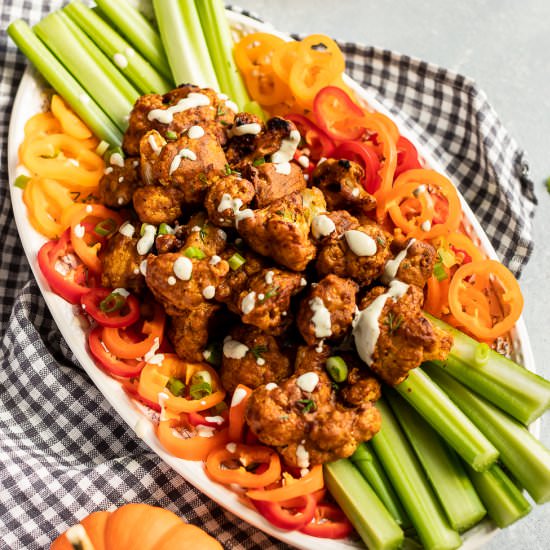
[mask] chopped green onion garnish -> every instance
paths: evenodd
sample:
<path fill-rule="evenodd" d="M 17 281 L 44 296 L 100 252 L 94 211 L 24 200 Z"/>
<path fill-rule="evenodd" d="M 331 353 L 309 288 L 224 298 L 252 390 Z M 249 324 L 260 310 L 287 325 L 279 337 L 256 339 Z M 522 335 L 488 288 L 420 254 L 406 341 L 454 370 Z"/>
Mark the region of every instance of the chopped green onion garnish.
<path fill-rule="evenodd" d="M 186 248 L 184 252 L 184 255 L 189 258 L 201 260 L 205 258 L 206 256 L 204 252 L 199 248 L 197 247 L 192 246 L 187 248 Z"/>
<path fill-rule="evenodd" d="M 212 378 L 209 372 L 205 370 L 202 370 L 197 372 L 192 376 L 191 380 L 192 384 L 206 383 L 210 385 L 212 384 Z"/>
<path fill-rule="evenodd" d="M 28 182 L 31 178 L 28 176 L 22 174 L 17 177 L 14 183 L 15 186 L 19 188 L 24 190 Z"/>
<path fill-rule="evenodd" d="M 253 166 L 257 167 L 265 163 L 266 162 L 265 157 L 259 157 L 253 161 Z"/>
<path fill-rule="evenodd" d="M 235 271 L 236 270 L 240 268 L 246 261 L 240 254 L 236 253 L 229 258 L 228 262 L 231 269 Z"/>
<path fill-rule="evenodd" d="M 161 223 L 158 229 L 158 234 L 161 235 L 167 235 L 174 234 L 174 229 L 169 225 L 163 222 L 164 223 Z"/>
<path fill-rule="evenodd" d="M 115 220 L 111 218 L 106 219 L 102 220 L 94 227 L 94 232 L 99 235 L 103 236 L 107 236 L 113 233 L 117 228 L 117 224 Z"/>
<path fill-rule="evenodd" d="M 204 351 L 203 356 L 206 361 L 210 364 L 216 367 L 221 366 L 222 354 L 222 346 L 220 342 L 211 342 Z"/>
<path fill-rule="evenodd" d="M 329 357 L 326 363 L 326 368 L 329 374 L 334 381 L 338 383 L 344 382 L 347 378 L 348 374 L 348 368 L 346 363 L 341 357 L 337 356 Z"/>
<path fill-rule="evenodd" d="M 267 347 L 263 345 L 259 345 L 251 348 L 250 351 L 257 361 L 257 359 L 263 359 L 262 355 L 268 351 Z"/>
<path fill-rule="evenodd" d="M 302 405 L 302 413 L 306 413 L 313 412 L 317 409 L 317 407 L 314 400 L 310 399 L 302 399 L 297 401 L 298 404 Z"/>
<path fill-rule="evenodd" d="M 177 133 L 173 131 L 170 130 L 166 132 L 165 136 L 167 140 L 176 140 L 178 137 Z"/>
<path fill-rule="evenodd" d="M 200 399 L 207 396 L 212 394 L 212 385 L 207 382 L 202 382 L 195 384 L 191 385 L 189 393 L 193 399 Z"/>
<path fill-rule="evenodd" d="M 119 310 L 124 306 L 126 302 L 126 298 L 117 292 L 113 291 L 106 297 L 100 302 L 99 307 L 102 312 L 107 313 L 111 313 L 115 312 Z"/>
<path fill-rule="evenodd" d="M 173 395 L 177 397 L 181 396 L 185 388 L 185 384 L 180 378 L 171 377 L 168 381 L 165 386 Z"/>
<path fill-rule="evenodd" d="M 477 366 L 482 367 L 486 365 L 489 359 L 491 350 L 487 343 L 479 343 L 476 348 L 474 354 L 474 361 Z"/>
<path fill-rule="evenodd" d="M 100 155 L 98 156 L 103 156 L 108 149 L 109 149 L 110 145 L 109 143 L 103 140 L 98 144 L 98 145 L 95 150 L 96 154 Z"/>
<path fill-rule="evenodd" d="M 265 294 L 263 298 L 259 299 L 259 303 L 262 304 L 267 300 L 277 295 L 279 290 L 278 286 L 269 289 Z"/>
<path fill-rule="evenodd" d="M 434 266 L 433 273 L 437 280 L 441 282 L 441 281 L 446 280 L 448 276 L 443 266 L 443 262 L 436 262 Z"/>

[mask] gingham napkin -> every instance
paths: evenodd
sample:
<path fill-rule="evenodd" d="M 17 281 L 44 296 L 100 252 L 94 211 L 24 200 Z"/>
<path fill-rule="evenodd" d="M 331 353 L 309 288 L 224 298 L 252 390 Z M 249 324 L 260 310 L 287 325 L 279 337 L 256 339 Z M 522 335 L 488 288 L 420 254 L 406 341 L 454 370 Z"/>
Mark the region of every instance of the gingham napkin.
<path fill-rule="evenodd" d="M 139 501 L 164 506 L 207 530 L 227 548 L 275 549 L 284 547 L 213 503 L 167 467 L 127 427 L 85 375 L 56 328 L 33 279 L 19 241 L 10 209 L 6 160 L 8 125 L 12 103 L 26 62 L 3 32 L 0 41 L 2 76 L 0 87 L 1 159 L 0 214 L 0 316 L 2 327 L 0 390 L 0 548 L 47 549 L 51 540 L 76 520 L 93 511 Z M 377 92 L 377 97 L 397 113 L 434 152 L 470 203 L 503 261 L 518 275 L 532 250 L 531 221 L 536 201 L 522 151 L 503 127 L 485 97 L 469 79 L 421 61 L 375 48 L 343 43 L 349 75 Z M 34 24 L 61 1 L 7 0 L 1 3 L 2 29 L 19 16 Z"/>

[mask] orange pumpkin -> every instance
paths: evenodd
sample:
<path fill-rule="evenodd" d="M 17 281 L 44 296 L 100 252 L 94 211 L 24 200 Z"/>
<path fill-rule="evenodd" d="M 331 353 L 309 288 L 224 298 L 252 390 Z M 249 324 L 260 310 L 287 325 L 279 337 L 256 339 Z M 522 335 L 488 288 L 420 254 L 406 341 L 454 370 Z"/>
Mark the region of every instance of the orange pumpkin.
<path fill-rule="evenodd" d="M 103 511 L 92 513 L 53 541 L 50 550 L 73 550 L 77 548 L 84 550 L 166 550 L 176 548 L 181 550 L 202 548 L 200 550 L 221 550 L 222 546 L 213 538 L 196 526 L 187 524 L 175 514 L 167 510 L 145 504 L 127 504 L 112 512 Z"/>

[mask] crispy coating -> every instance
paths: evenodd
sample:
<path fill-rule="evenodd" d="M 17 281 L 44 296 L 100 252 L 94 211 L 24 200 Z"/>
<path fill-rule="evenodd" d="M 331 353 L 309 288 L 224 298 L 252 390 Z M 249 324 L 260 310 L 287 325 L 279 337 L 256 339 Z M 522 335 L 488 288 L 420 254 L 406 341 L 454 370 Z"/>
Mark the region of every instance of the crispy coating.
<path fill-rule="evenodd" d="M 243 170 L 243 176 L 252 182 L 255 192 L 255 208 L 264 208 L 275 201 L 284 197 L 292 193 L 301 191 L 306 188 L 306 182 L 304 178 L 302 170 L 294 163 L 290 163 L 290 174 L 284 174 L 277 170 L 277 165 L 273 163 L 267 162 L 256 167 L 248 163 Z"/>
<path fill-rule="evenodd" d="M 395 278 L 405 283 L 414 285 L 423 289 L 427 281 L 432 275 L 436 257 L 436 250 L 431 244 L 421 241 L 414 241 L 408 248 L 406 255 L 399 265 Z"/>
<path fill-rule="evenodd" d="M 297 316 L 297 326 L 304 339 L 309 345 L 313 345 L 323 339 L 336 340 L 343 338 L 351 327 L 356 306 L 355 297 L 359 287 L 354 281 L 331 274 L 322 279 L 316 286 L 311 288 L 305 297 L 301 301 Z M 330 316 L 330 336 L 318 335 L 322 325 L 318 319 L 317 305 L 327 309 Z"/>
<path fill-rule="evenodd" d="M 231 358 L 230 346 L 224 346 L 224 353 L 222 359 L 222 365 L 220 373 L 223 386 L 231 394 L 239 384 L 243 384 L 253 389 L 270 382 L 278 383 L 292 375 L 292 369 L 288 357 L 282 353 L 276 340 L 273 336 L 267 334 L 255 327 L 244 325 L 240 325 L 231 331 L 230 339 L 244 344 L 248 350 L 243 358 Z"/>
<path fill-rule="evenodd" d="M 175 187 L 166 187 L 155 185 L 147 185 L 136 189 L 133 195 L 133 206 L 141 222 L 159 226 L 162 222 L 170 224 L 177 220 L 182 214 L 181 204 L 184 196 L 181 190 Z"/>
<path fill-rule="evenodd" d="M 220 308 L 218 304 L 204 303 L 192 309 L 187 310 L 181 315 L 171 317 L 170 326 L 168 332 L 168 338 L 173 345 L 177 355 L 184 360 L 191 362 L 200 362 L 204 361 L 203 352 L 208 342 L 209 336 L 209 331 L 213 317 Z"/>
<path fill-rule="evenodd" d="M 124 166 L 122 167 L 115 165 L 109 166 L 99 182 L 98 191 L 100 202 L 111 208 L 120 208 L 126 206 L 131 202 L 134 191 L 140 184 L 139 167 L 140 165 L 139 158 L 133 157 L 129 157 L 124 160 Z"/>
<path fill-rule="evenodd" d="M 288 465 L 304 468 L 350 456 L 355 450 L 360 442 L 368 440 L 379 431 L 381 422 L 380 416 L 372 401 L 364 400 L 357 406 L 347 406 L 339 400 L 330 380 L 323 367 L 328 357 L 328 350 L 318 354 L 313 347 L 305 351 L 302 347 L 298 352 L 299 361 L 302 365 L 309 361 L 308 372 L 315 373 L 319 379 L 312 392 L 303 389 L 299 376 L 306 373 L 298 372 L 277 387 L 268 390 L 264 385 L 253 391 L 247 404 L 246 419 L 251 429 L 264 444 L 276 446 Z M 371 392 L 371 396 L 376 398 L 375 392 Z"/>
<path fill-rule="evenodd" d="M 101 282 L 102 286 L 109 288 L 123 288 L 139 293 L 144 287 L 144 278 L 139 269 L 141 261 L 145 258 L 138 254 L 136 246 L 139 239 L 138 237 L 128 237 L 118 232 L 108 239 L 105 245 L 101 247 L 99 255 L 102 265 Z"/>
<path fill-rule="evenodd" d="M 327 159 L 316 167 L 311 176 L 312 184 L 320 188 L 324 193 L 329 210 L 347 209 L 362 212 L 371 211 L 376 205 L 376 199 L 365 190 L 362 183 L 364 176 L 364 170 L 358 163 L 344 159 Z"/>
<path fill-rule="evenodd" d="M 149 255 L 147 260 L 146 283 L 158 301 L 162 304 L 169 315 L 184 315 L 186 310 L 198 307 L 209 301 L 203 295 L 203 291 L 208 287 L 216 287 L 223 279 L 229 269 L 228 263 L 222 260 L 213 266 L 208 257 L 201 260 L 187 258 L 181 253 L 167 253 L 159 256 Z M 175 262 L 180 258 L 185 258 L 186 265 L 193 264 L 189 280 L 183 280 L 177 277 L 174 268 Z"/>
<path fill-rule="evenodd" d="M 196 206 L 202 205 L 205 196 L 212 179 L 223 175 L 227 162 L 224 153 L 214 134 L 206 132 L 202 138 L 192 139 L 185 135 L 174 141 L 168 142 L 162 149 L 153 167 L 153 179 L 165 186 L 174 186 L 182 190 L 185 204 Z"/>
<path fill-rule="evenodd" d="M 226 150 L 226 156 L 229 163 L 232 167 L 238 167 L 242 164 L 245 165 L 250 162 L 255 160 L 254 153 L 257 148 L 258 134 L 250 133 L 239 135 L 235 128 L 251 124 L 260 124 L 261 132 L 265 132 L 265 126 L 262 120 L 254 114 L 244 112 L 236 113 L 233 125 L 228 131 L 229 137 Z"/>
<path fill-rule="evenodd" d="M 294 193 L 284 198 L 277 200 L 265 208 L 253 211 L 254 215 L 241 221 L 238 226 L 238 231 L 250 247 L 260 254 L 271 257 L 280 264 L 294 271 L 302 271 L 315 256 L 316 249 L 309 236 L 310 226 L 301 193 Z"/>
<path fill-rule="evenodd" d="M 391 238 L 383 229 L 376 225 L 356 226 L 353 230 L 361 231 L 373 239 L 376 245 L 376 253 L 372 256 L 359 256 L 355 254 L 348 244 L 345 231 L 341 238 L 334 234 L 322 244 L 317 256 L 316 269 L 321 276 L 333 273 L 341 277 L 351 277 L 361 285 L 368 285 L 382 274 L 385 265 L 390 256 L 390 246 Z"/>
<path fill-rule="evenodd" d="M 247 180 L 232 174 L 215 180 L 209 188 L 207 192 L 204 204 L 211 222 L 216 225 L 222 227 L 235 227 L 235 211 L 243 210 L 247 208 L 254 198 L 255 193 L 253 184 Z"/>
<path fill-rule="evenodd" d="M 444 360 L 447 356 L 452 345 L 452 337 L 431 324 L 422 314 L 423 293 L 418 287 L 410 285 L 405 294 L 396 300 L 391 298 L 387 299 L 378 320 L 380 331 L 375 347 L 370 367 L 374 373 L 387 383 L 394 386 L 406 379 L 409 371 L 419 366 L 422 362 L 432 360 Z M 387 290 L 383 287 L 375 287 L 365 296 L 360 305 L 360 310 L 364 309 Z"/>
<path fill-rule="evenodd" d="M 249 287 L 249 279 L 264 268 L 265 263 L 263 258 L 257 255 L 249 249 L 243 250 L 239 250 L 234 247 L 227 247 L 220 256 L 226 261 L 236 253 L 240 254 L 246 262 L 236 269 L 230 269 L 227 275 L 216 289 L 216 300 L 227 305 L 228 309 L 238 315 L 242 314 L 238 307 L 240 294 Z"/>
<path fill-rule="evenodd" d="M 226 106 L 225 100 L 219 99 L 216 92 L 210 89 L 202 89 L 193 85 L 183 85 L 162 96 L 158 94 L 147 94 L 140 97 L 136 102 L 130 114 L 129 125 L 123 140 L 123 147 L 127 154 L 136 156 L 139 152 L 140 139 L 150 130 L 156 130 L 164 137 L 169 131 L 180 135 L 194 125 L 201 125 L 205 130 L 209 128 L 216 136 L 220 143 L 224 144 L 226 140 L 226 127 L 232 124 L 234 119 L 234 112 Z M 206 95 L 211 100 L 209 105 L 191 108 L 174 114 L 172 122 L 166 123 L 148 119 L 148 114 L 155 109 L 166 109 L 177 104 L 180 100 L 186 98 L 190 92 Z"/>
<path fill-rule="evenodd" d="M 293 320 L 290 310 L 290 299 L 299 292 L 303 287 L 302 277 L 298 274 L 275 268 L 265 268 L 249 278 L 247 288 L 240 292 L 237 302 L 237 308 L 241 316 L 243 323 L 254 325 L 268 334 L 275 335 L 281 335 Z"/>
<path fill-rule="evenodd" d="M 192 216 L 186 225 L 179 227 L 175 234 L 179 238 L 183 241 L 182 251 L 189 247 L 195 247 L 200 249 L 209 257 L 220 254 L 225 249 L 227 242 L 227 234 L 223 230 L 218 228 L 211 223 L 204 212 L 199 212 Z"/>

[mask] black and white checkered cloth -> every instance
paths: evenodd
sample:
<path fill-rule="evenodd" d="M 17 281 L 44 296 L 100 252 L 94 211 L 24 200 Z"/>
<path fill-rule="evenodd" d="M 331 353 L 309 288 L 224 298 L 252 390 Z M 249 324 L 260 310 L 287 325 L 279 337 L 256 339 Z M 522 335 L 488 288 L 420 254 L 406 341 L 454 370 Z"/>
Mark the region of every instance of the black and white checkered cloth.
<path fill-rule="evenodd" d="M 3 32 L 0 38 L 1 81 L 0 85 L 1 161 L 0 214 L 0 319 L 2 326 L 0 385 L 0 547 L 8 549 L 43 549 L 60 532 L 89 512 L 138 501 L 164 506 L 207 530 L 228 548 L 280 548 L 284 547 L 213 503 L 167 467 L 128 428 L 85 375 L 56 328 L 33 279 L 17 235 L 10 207 L 6 159 L 8 124 L 13 100 L 26 62 Z M 503 261 L 518 275 L 532 250 L 531 220 L 536 202 L 523 153 L 505 130 L 482 92 L 467 78 L 411 58 L 375 48 L 343 43 L 349 74 L 359 82 L 375 90 L 379 99 L 400 115 L 443 164 L 473 208 Z M 1 1 L 2 30 L 13 19 L 21 17 L 33 24 L 62 3 L 58 0 Z"/>

